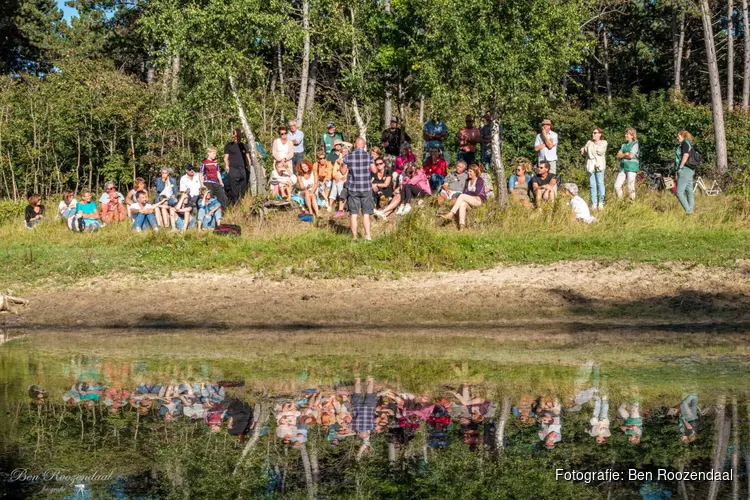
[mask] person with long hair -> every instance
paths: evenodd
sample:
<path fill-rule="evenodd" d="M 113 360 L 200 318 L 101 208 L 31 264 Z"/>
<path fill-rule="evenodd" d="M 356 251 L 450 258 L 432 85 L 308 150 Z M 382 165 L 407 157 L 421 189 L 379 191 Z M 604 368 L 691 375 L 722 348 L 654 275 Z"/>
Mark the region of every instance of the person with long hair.
<path fill-rule="evenodd" d="M 447 220 L 453 220 L 457 212 L 459 216 L 459 231 L 464 229 L 466 222 L 466 213 L 468 209 L 480 207 L 486 200 L 486 196 L 484 188 L 484 182 L 481 176 L 481 170 L 478 165 L 473 164 L 469 167 L 468 174 L 468 180 L 463 192 L 457 199 L 451 211 L 441 216 Z"/>
<path fill-rule="evenodd" d="M 633 128 L 627 128 L 625 132 L 625 143 L 623 143 L 616 157 L 620 162 L 619 171 L 615 183 L 614 188 L 619 199 L 623 198 L 623 184 L 627 181 L 630 200 L 634 200 L 636 196 L 636 188 L 635 184 L 637 173 L 640 168 L 640 164 L 639 160 L 640 152 L 639 144 L 637 140 L 637 131 Z"/>
<path fill-rule="evenodd" d="M 319 216 L 317 195 L 318 191 L 318 180 L 317 176 L 313 170 L 312 162 L 308 159 L 303 159 L 297 167 L 297 172 L 298 188 L 302 197 L 304 198 L 305 206 L 308 212 L 316 217 Z"/>
<path fill-rule="evenodd" d="M 529 192 L 532 179 L 530 173 L 532 169 L 530 160 L 523 158 L 517 158 L 514 170 L 509 179 L 508 184 L 508 190 L 511 197 L 519 201 L 526 208 L 530 207 L 530 201 Z"/>
<path fill-rule="evenodd" d="M 585 156 L 586 160 L 585 168 L 589 176 L 591 203 L 591 209 L 603 209 L 605 197 L 605 185 L 604 180 L 606 165 L 606 153 L 608 145 L 601 128 L 595 127 L 592 133 L 592 139 L 588 141 L 581 150 L 581 154 Z"/>
<path fill-rule="evenodd" d="M 693 194 L 694 184 L 693 182 L 695 174 L 694 165 L 689 163 L 691 150 L 693 149 L 694 138 L 687 130 L 682 130 L 675 135 L 679 143 L 675 155 L 675 168 L 677 179 L 676 195 L 687 215 L 692 215 L 695 207 L 694 192 Z"/>

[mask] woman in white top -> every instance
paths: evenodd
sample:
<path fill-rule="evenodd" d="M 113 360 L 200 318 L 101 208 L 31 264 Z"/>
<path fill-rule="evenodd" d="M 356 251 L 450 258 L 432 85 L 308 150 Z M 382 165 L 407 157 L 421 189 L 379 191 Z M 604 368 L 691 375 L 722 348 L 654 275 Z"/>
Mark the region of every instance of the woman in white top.
<path fill-rule="evenodd" d="M 281 162 L 287 163 L 287 166 L 291 165 L 291 161 L 294 156 L 294 145 L 291 140 L 287 139 L 287 127 L 281 126 L 278 130 L 280 137 L 274 140 L 272 146 L 272 155 L 276 163 Z"/>
<path fill-rule="evenodd" d="M 602 129 L 596 127 L 593 132 L 592 137 L 581 150 L 581 154 L 585 156 L 586 160 L 585 168 L 589 176 L 591 200 L 591 210 L 603 209 L 605 196 L 604 174 L 606 166 L 606 154 L 608 143 L 604 138 Z"/>
<path fill-rule="evenodd" d="M 312 164 L 309 159 L 305 159 L 298 165 L 298 174 L 297 178 L 298 182 L 298 187 L 300 194 L 304 199 L 306 207 L 309 213 L 317 217 L 319 216 L 318 205 L 317 201 L 318 183 L 317 177 L 312 168 Z"/>

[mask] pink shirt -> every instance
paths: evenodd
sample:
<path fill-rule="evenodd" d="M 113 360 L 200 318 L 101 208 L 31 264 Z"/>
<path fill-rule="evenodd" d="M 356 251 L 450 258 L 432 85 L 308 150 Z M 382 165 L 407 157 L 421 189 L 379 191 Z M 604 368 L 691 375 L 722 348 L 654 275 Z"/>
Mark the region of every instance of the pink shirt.
<path fill-rule="evenodd" d="M 407 163 L 412 162 L 416 162 L 416 158 L 413 152 L 409 151 L 406 157 L 402 156 L 397 156 L 395 163 L 394 171 L 401 173 L 403 172 L 403 166 Z"/>
<path fill-rule="evenodd" d="M 418 168 L 415 172 L 414 176 L 406 180 L 404 184 L 408 184 L 415 185 L 427 194 L 431 194 L 429 182 L 426 176 L 423 168 Z"/>
<path fill-rule="evenodd" d="M 476 152 L 476 145 L 480 140 L 480 133 L 479 129 L 475 128 L 467 129 L 469 128 L 463 128 L 459 130 L 459 150 L 467 152 Z"/>

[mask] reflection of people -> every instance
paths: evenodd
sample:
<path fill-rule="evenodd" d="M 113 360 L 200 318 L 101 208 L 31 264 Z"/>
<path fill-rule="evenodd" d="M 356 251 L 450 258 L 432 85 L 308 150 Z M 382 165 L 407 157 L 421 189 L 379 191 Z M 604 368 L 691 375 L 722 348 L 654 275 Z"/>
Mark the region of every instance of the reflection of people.
<path fill-rule="evenodd" d="M 592 417 L 590 420 L 590 427 L 588 433 L 596 439 L 597 444 L 604 444 L 607 438 L 611 436 L 609 416 L 608 417 L 609 408 L 609 404 L 607 396 L 596 396 L 594 399 L 594 407 Z"/>
<path fill-rule="evenodd" d="M 697 437 L 698 411 L 698 398 L 696 394 L 691 393 L 676 407 L 669 410 L 669 416 L 679 416 L 679 424 L 681 435 L 680 439 L 682 443 L 687 444 L 693 442 Z"/>
<path fill-rule="evenodd" d="M 366 392 L 363 395 L 361 380 L 358 376 L 355 380 L 355 385 L 351 400 L 352 429 L 363 440 L 363 444 L 359 452 L 359 456 L 370 450 L 370 435 L 375 426 L 374 422 L 377 404 L 377 397 L 374 391 L 374 381 L 372 377 L 367 378 Z"/>
<path fill-rule="evenodd" d="M 640 404 L 637 400 L 628 405 L 622 402 L 618 410 L 619 415 L 623 418 L 625 424 L 619 428 L 628 436 L 628 443 L 635 445 L 641 443 L 643 420 L 640 413 Z"/>
<path fill-rule="evenodd" d="M 556 400 L 545 400 L 540 403 L 541 411 L 537 411 L 540 415 L 539 420 L 541 428 L 538 432 L 539 437 L 547 449 L 553 449 L 556 443 L 561 442 L 561 404 Z"/>

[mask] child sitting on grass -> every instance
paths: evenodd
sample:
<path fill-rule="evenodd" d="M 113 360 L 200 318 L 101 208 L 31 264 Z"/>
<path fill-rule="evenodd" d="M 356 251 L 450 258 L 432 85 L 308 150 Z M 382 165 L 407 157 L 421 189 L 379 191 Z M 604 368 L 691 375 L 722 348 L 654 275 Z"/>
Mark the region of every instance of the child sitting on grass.
<path fill-rule="evenodd" d="M 75 198 L 73 191 L 69 190 L 65 190 L 63 194 L 63 199 L 58 206 L 58 217 L 59 217 L 66 221 L 75 215 L 76 211 L 77 200 Z"/>
<path fill-rule="evenodd" d="M 284 199 L 290 202 L 292 190 L 295 180 L 288 170 L 286 161 L 277 161 L 271 175 L 270 182 L 273 192 L 273 196 L 277 199 Z"/>
<path fill-rule="evenodd" d="M 592 217 L 587 203 L 578 195 L 578 188 L 576 184 L 572 183 L 565 183 L 563 186 L 563 193 L 571 198 L 569 204 L 573 210 L 576 219 L 584 222 L 590 224 L 597 222 L 596 218 Z"/>
<path fill-rule="evenodd" d="M 191 203 L 190 197 L 188 192 L 180 192 L 178 195 L 178 203 L 174 208 L 176 215 L 176 220 L 175 225 L 176 229 L 183 232 L 187 229 L 195 227 L 195 219 L 192 217 L 193 207 Z M 202 189 L 208 189 L 207 187 Z"/>
<path fill-rule="evenodd" d="M 96 202 L 92 201 L 92 196 L 90 190 L 83 190 L 81 193 L 81 202 L 77 204 L 77 209 L 76 216 L 80 225 L 80 231 L 91 232 L 98 231 L 101 225 L 99 218 L 99 214 Z"/>
<path fill-rule="evenodd" d="M 29 204 L 25 210 L 25 226 L 27 229 L 31 229 L 37 225 L 42 219 L 44 215 L 45 209 L 44 205 L 41 202 L 41 196 L 37 194 L 33 194 L 28 199 Z"/>
<path fill-rule="evenodd" d="M 201 195 L 198 201 L 198 229 L 209 230 L 215 229 L 221 222 L 222 215 L 221 204 L 214 198 L 212 198 L 210 189 L 205 188 L 201 188 Z"/>

